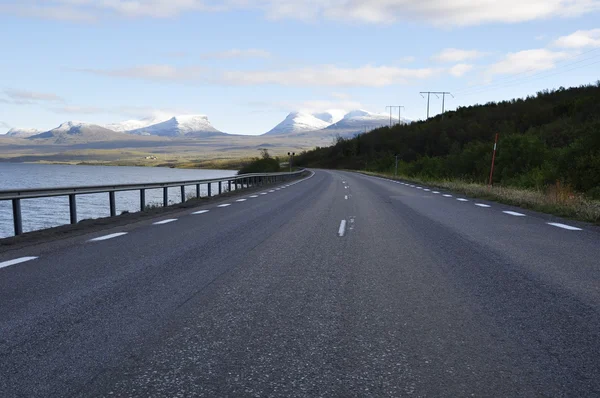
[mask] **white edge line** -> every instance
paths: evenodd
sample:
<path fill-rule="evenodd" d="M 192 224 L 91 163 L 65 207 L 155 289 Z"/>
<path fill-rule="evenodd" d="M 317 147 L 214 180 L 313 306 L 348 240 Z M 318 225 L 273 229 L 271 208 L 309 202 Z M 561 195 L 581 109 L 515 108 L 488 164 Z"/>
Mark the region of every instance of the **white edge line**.
<path fill-rule="evenodd" d="M 220 208 L 231 206 L 231 204 L 222 204 L 220 205 L 216 206 Z"/>
<path fill-rule="evenodd" d="M 547 223 L 549 225 L 560 228 L 573 231 L 582 231 L 582 229 L 568 225 L 560 223 L 549 223 L 551 222 Z"/>
<path fill-rule="evenodd" d="M 249 198 L 256 198 L 259 196 L 257 195 L 253 195 L 249 196 Z"/>
<path fill-rule="evenodd" d="M 511 211 L 503 211 L 503 213 L 513 216 L 521 217 L 525 217 L 525 214 L 515 212 Z"/>
<path fill-rule="evenodd" d="M 345 233 L 346 224 L 346 220 L 341 220 L 340 226 L 338 231 L 338 235 L 341 237 L 343 237 Z"/>
<path fill-rule="evenodd" d="M 87 242 L 93 242 L 102 241 L 118 237 L 123 236 L 127 234 L 127 232 L 122 232 L 118 233 L 115 233 L 99 237 L 92 239 L 91 239 Z"/>
<path fill-rule="evenodd" d="M 236 202 L 243 202 L 247 201 L 247 199 L 244 198 L 236 200 Z"/>
<path fill-rule="evenodd" d="M 166 224 L 177 221 L 177 219 L 165 219 L 167 220 L 157 221 L 159 222 L 154 222 L 153 225 L 161 225 Z"/>
<path fill-rule="evenodd" d="M 194 212 L 191 214 L 195 215 L 202 214 L 209 212 L 209 210 L 201 210 L 199 211 Z"/>
<path fill-rule="evenodd" d="M 491 206 L 489 205 L 477 203 L 475 203 L 476 206 L 484 208 L 490 208 Z"/>
<path fill-rule="evenodd" d="M 9 266 L 14 265 L 33 260 L 37 259 L 38 257 L 31 256 L 29 257 L 23 257 L 3 262 L 0 263 L 0 268 L 8 267 Z"/>

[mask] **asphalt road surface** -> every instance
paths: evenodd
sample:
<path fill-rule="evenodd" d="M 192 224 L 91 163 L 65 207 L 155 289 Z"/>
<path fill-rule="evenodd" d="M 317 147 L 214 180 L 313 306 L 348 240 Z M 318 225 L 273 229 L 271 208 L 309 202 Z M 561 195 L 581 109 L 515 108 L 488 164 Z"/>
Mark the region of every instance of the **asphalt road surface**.
<path fill-rule="evenodd" d="M 136 396 L 281 397 L 333 397 L 440 396 L 571 397 L 600 396 L 600 231 L 595 227 L 439 191 L 350 173 L 317 170 L 312 177 L 300 182 L 121 227 L 0 253 L 0 397 Z"/>

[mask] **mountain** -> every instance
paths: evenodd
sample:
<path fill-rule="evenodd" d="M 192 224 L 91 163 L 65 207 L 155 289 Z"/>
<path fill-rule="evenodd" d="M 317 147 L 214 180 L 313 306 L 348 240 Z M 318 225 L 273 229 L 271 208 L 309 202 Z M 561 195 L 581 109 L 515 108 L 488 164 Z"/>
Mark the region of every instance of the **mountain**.
<path fill-rule="evenodd" d="M 303 132 L 320 130 L 327 127 L 331 124 L 309 113 L 303 112 L 292 112 L 280 123 L 271 130 L 263 135 L 276 135 L 289 134 Z"/>
<path fill-rule="evenodd" d="M 356 133 L 384 126 L 389 126 L 390 122 L 390 115 L 369 112 L 364 110 L 354 110 L 349 112 L 339 121 L 328 126 L 325 130 L 332 131 L 337 131 L 345 133 Z M 398 119 L 392 115 L 392 124 L 398 124 Z M 402 123 L 403 124 L 410 122 L 403 118 Z"/>
<path fill-rule="evenodd" d="M 41 133 L 41 131 L 36 129 L 20 128 L 11 128 L 6 134 L 7 137 L 21 138 L 25 138 Z"/>
<path fill-rule="evenodd" d="M 317 118 L 329 124 L 332 124 L 337 122 L 341 120 L 346 114 L 347 113 L 343 110 L 338 110 L 334 109 L 319 113 L 313 113 L 312 115 Z"/>
<path fill-rule="evenodd" d="M 98 125 L 90 124 L 82 122 L 70 121 L 62 124 L 58 127 L 48 131 L 28 137 L 29 140 L 46 140 L 51 141 L 56 144 L 79 143 L 98 141 L 121 140 L 123 139 L 125 135 L 105 128 Z"/>
<path fill-rule="evenodd" d="M 127 132 L 140 129 L 166 121 L 173 117 L 173 115 L 162 115 L 158 116 L 154 116 L 146 118 L 139 120 L 129 120 L 121 122 L 116 123 L 112 123 L 104 126 L 106 128 L 118 132 Z"/>
<path fill-rule="evenodd" d="M 151 135 L 167 137 L 206 137 L 222 135 L 227 135 L 212 126 L 206 115 L 182 115 L 173 117 L 167 120 L 154 124 L 128 131 L 129 134 L 144 135 Z"/>

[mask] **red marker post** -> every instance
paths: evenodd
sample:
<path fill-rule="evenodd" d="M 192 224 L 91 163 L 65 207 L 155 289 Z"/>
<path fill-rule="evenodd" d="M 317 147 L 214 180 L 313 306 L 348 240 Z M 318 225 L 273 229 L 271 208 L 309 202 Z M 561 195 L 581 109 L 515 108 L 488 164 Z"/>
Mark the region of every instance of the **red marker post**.
<path fill-rule="evenodd" d="M 492 160 L 491 169 L 489 180 L 489 184 L 488 186 L 490 189 L 493 183 L 493 176 L 497 147 L 498 140 L 499 134 L 497 133 L 495 137 L 495 140 L 493 150 L 493 156 Z"/>

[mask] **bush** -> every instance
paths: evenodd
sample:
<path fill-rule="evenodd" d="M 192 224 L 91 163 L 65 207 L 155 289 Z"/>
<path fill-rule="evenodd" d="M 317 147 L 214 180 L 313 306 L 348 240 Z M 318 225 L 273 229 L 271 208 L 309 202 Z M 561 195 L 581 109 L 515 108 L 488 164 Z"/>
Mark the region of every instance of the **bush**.
<path fill-rule="evenodd" d="M 256 158 L 249 163 L 243 166 L 241 170 L 239 170 L 238 175 L 244 174 L 261 173 L 269 173 L 280 172 L 280 162 L 278 158 L 272 158 L 266 149 L 261 149 L 261 158 Z"/>

